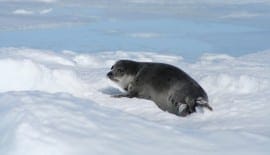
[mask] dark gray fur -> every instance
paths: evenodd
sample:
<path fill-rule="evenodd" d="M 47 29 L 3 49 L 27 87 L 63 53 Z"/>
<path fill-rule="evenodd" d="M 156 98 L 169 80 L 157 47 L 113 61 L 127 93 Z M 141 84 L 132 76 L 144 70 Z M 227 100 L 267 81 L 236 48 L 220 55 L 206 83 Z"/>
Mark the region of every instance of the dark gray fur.
<path fill-rule="evenodd" d="M 212 110 L 208 103 L 208 98 L 206 93 L 202 87 L 194 80 L 190 76 L 180 69 L 174 66 L 168 64 L 160 63 L 139 62 L 127 60 L 119 60 L 112 66 L 111 70 L 107 75 L 110 79 L 119 84 L 123 89 L 127 91 L 127 94 L 121 94 L 114 97 L 134 97 L 148 99 L 154 101 L 159 108 L 165 111 L 181 116 L 185 116 L 192 113 L 196 111 L 196 107 L 205 107 Z"/>

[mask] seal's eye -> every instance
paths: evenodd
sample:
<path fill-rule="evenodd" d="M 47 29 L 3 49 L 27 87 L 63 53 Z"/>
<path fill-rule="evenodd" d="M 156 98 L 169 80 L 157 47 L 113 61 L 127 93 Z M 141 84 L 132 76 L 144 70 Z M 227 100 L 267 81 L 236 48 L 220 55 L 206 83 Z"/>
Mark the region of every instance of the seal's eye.
<path fill-rule="evenodd" d="M 117 69 L 117 72 L 121 73 L 125 71 L 122 69 Z"/>
<path fill-rule="evenodd" d="M 113 70 L 114 66 L 113 67 L 112 65 L 111 70 Z"/>

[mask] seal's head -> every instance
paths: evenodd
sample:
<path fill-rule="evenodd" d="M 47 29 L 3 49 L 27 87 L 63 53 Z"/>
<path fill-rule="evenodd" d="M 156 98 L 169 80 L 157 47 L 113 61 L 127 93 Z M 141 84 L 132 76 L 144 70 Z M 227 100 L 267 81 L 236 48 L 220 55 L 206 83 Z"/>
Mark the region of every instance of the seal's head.
<path fill-rule="evenodd" d="M 139 68 L 139 63 L 135 62 L 136 61 L 124 60 L 119 60 L 111 67 L 111 71 L 107 73 L 107 77 L 111 80 L 115 82 L 121 87 L 126 90 L 130 82 L 132 82 L 135 76 L 136 75 Z"/>

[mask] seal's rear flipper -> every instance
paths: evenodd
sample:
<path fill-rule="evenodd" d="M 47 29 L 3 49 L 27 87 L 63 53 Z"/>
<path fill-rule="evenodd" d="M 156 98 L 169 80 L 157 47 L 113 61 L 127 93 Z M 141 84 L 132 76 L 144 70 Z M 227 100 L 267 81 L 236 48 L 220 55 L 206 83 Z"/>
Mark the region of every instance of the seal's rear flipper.
<path fill-rule="evenodd" d="M 213 111 L 213 108 L 209 105 L 207 100 L 206 100 L 201 97 L 199 97 L 198 99 L 197 97 L 196 104 L 201 107 L 205 107 L 209 109 L 211 111 Z"/>

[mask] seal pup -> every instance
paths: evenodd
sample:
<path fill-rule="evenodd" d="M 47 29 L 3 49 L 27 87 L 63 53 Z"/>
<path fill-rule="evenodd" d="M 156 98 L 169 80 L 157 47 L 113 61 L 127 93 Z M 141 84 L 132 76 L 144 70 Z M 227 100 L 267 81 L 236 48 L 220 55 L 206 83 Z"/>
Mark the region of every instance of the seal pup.
<path fill-rule="evenodd" d="M 139 62 L 128 60 L 119 60 L 111 67 L 111 71 L 107 72 L 107 77 L 111 80 L 115 82 L 122 88 L 126 91 L 126 94 L 120 94 L 113 97 L 127 97 L 131 98 L 135 97 L 139 98 L 148 99 L 154 101 L 159 108 L 165 111 L 175 114 L 179 116 L 186 116 L 196 111 L 196 107 L 203 107 L 207 108 L 212 111 L 212 107 L 208 103 L 208 97 L 206 93 L 202 87 L 193 79 L 186 73 L 180 69 L 174 66 L 168 64 L 160 63 L 143 62 Z"/>

